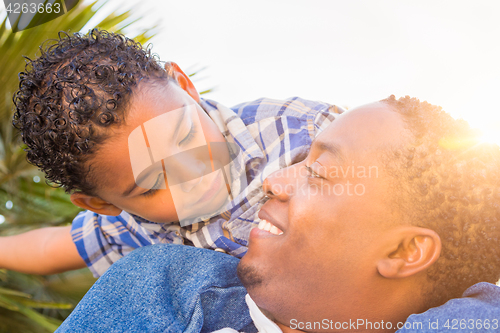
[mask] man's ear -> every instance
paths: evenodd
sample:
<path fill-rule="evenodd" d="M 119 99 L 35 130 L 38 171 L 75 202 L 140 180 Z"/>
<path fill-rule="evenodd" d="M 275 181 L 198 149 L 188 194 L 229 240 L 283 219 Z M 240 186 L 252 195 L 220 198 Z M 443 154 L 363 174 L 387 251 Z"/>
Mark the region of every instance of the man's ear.
<path fill-rule="evenodd" d="M 166 62 L 165 65 L 165 69 L 184 91 L 186 91 L 198 104 L 200 99 L 199 94 L 194 85 L 190 79 L 189 76 L 184 73 L 176 63 L 172 62 Z"/>
<path fill-rule="evenodd" d="M 117 216 L 123 211 L 112 204 L 103 200 L 98 197 L 92 196 L 87 195 L 80 192 L 76 192 L 70 195 L 70 199 L 73 204 L 87 210 L 89 210 L 99 214 L 113 216 Z"/>
<path fill-rule="evenodd" d="M 441 251 L 441 241 L 439 235 L 433 230 L 418 227 L 408 226 L 400 229 L 396 231 L 391 239 L 392 243 L 384 257 L 377 263 L 378 272 L 383 276 L 387 278 L 404 278 L 422 272 L 436 262 L 440 255 Z"/>

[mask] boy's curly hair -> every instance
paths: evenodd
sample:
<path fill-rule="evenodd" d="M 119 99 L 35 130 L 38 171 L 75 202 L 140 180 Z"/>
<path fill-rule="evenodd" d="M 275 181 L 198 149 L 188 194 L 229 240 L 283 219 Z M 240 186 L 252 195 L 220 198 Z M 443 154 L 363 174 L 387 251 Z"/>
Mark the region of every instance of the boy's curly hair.
<path fill-rule="evenodd" d="M 109 127 L 123 122 L 133 87 L 137 85 L 140 80 L 148 78 L 169 78 L 168 74 L 159 64 L 149 49 L 143 49 L 140 44 L 122 35 L 100 30 L 94 29 L 85 35 L 77 33 L 70 35 L 64 32 L 59 33 L 59 39 L 46 41 L 40 48 L 42 54 L 34 60 L 28 59 L 24 72 L 19 73 L 19 89 L 12 97 L 16 108 L 13 120 L 14 126 L 20 130 L 23 140 L 27 147 L 27 160 L 38 167 L 46 174 L 46 179 L 65 188 L 66 192 L 78 190 L 90 195 L 95 195 L 95 179 L 90 171 L 90 157 L 109 134 Z"/>
<path fill-rule="evenodd" d="M 393 95 L 384 101 L 401 115 L 414 138 L 414 142 L 402 149 L 395 149 L 393 156 L 389 158 L 392 165 L 390 169 L 396 180 L 396 187 L 399 191 L 397 202 L 413 225 L 434 230 L 439 234 L 442 244 L 442 251 L 439 259 L 428 271 L 428 277 L 433 283 L 434 287 L 429 296 L 430 306 L 436 306 L 452 298 L 459 297 L 469 286 L 482 281 L 496 283 L 500 277 L 500 224 L 500 150 L 497 145 L 480 142 L 476 131 L 472 130 L 465 121 L 454 119 L 440 108 L 407 96 L 396 100 Z"/>

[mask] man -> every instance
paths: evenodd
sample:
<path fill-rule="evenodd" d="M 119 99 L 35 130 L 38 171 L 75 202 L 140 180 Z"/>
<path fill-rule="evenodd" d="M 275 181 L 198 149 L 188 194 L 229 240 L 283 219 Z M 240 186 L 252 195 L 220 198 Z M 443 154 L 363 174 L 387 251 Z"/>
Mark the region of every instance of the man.
<path fill-rule="evenodd" d="M 340 117 L 315 139 L 306 160 L 268 176 L 263 188 L 269 199 L 258 214 L 262 221 L 251 233 L 248 252 L 238 264 L 238 276 L 249 295 L 248 302 L 255 325 L 261 332 L 326 331 L 354 331 L 393 332 L 397 329 L 422 332 L 443 331 L 455 327 L 469 331 L 497 331 L 500 312 L 500 288 L 480 281 L 495 283 L 500 277 L 500 250 L 497 245 L 500 230 L 497 226 L 500 215 L 500 152 L 498 146 L 479 143 L 466 122 L 454 120 L 439 108 L 408 97 L 397 100 L 393 96 L 386 100 L 354 109 Z M 188 332 L 207 332 L 226 327 L 247 332 L 254 331 L 248 314 L 242 314 L 244 290 L 235 279 L 234 271 L 237 261 L 224 255 L 181 247 L 142 249 L 115 267 L 98 282 L 62 326 L 61 331 L 85 328 L 94 331 L 110 330 Z M 168 258 L 180 258 L 179 252 L 186 256 L 187 268 L 170 268 Z M 431 315 L 409 316 L 443 304 L 452 298 L 460 297 L 464 293 L 469 297 L 431 310 Z M 462 318 L 449 316 L 455 309 L 461 309 Z M 136 299 L 142 290 L 145 299 Z M 119 305 L 133 300 L 127 307 Z"/>

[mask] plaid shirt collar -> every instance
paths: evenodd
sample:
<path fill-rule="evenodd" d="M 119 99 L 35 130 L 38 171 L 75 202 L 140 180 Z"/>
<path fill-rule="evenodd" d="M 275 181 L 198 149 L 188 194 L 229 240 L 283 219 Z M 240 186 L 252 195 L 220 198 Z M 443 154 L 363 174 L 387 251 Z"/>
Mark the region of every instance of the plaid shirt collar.
<path fill-rule="evenodd" d="M 219 103 L 210 100 L 200 99 L 200 104 L 217 126 L 228 142 L 234 143 L 240 146 L 243 153 L 244 163 L 246 164 L 251 160 L 255 158 L 264 158 L 264 154 L 254 139 L 241 119 L 230 109 Z"/>

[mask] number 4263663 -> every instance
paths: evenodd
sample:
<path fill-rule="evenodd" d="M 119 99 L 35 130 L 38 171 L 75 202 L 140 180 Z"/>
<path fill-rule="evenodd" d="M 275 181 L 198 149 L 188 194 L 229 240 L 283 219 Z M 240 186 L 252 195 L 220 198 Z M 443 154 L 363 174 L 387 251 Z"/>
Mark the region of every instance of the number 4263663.
<path fill-rule="evenodd" d="M 21 3 L 23 4 L 17 3 L 9 3 L 5 10 L 10 14 L 15 13 L 13 14 L 28 13 L 34 14 L 37 13 L 60 13 L 62 8 L 60 3 Z"/>

